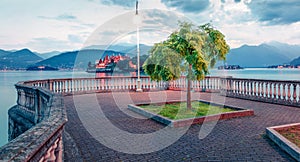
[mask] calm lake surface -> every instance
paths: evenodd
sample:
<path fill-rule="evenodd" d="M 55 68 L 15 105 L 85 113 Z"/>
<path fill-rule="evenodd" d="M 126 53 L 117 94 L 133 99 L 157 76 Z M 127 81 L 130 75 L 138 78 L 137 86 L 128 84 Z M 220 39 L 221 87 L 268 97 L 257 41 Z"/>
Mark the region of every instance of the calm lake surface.
<path fill-rule="evenodd" d="M 91 74 L 84 72 L 61 71 L 41 72 L 13 71 L 15 72 L 0 72 L 0 146 L 4 145 L 7 141 L 8 137 L 8 115 L 7 113 L 9 108 L 16 104 L 16 91 L 13 85 L 19 81 L 43 79 L 66 78 L 79 77 L 95 77 L 95 74 Z M 300 80 L 300 69 L 256 69 L 252 69 L 234 70 L 227 71 L 219 70 L 211 70 L 211 76 L 231 76 L 237 78 L 244 78 L 261 79 L 284 80 Z"/>

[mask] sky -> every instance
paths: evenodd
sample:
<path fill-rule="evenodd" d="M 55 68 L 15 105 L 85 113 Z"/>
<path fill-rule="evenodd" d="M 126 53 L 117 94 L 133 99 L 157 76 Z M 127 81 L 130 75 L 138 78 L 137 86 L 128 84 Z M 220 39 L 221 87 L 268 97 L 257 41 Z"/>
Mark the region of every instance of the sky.
<path fill-rule="evenodd" d="M 95 45 L 105 45 L 121 43 L 126 44 L 133 44 L 137 42 L 136 31 L 139 25 L 140 37 L 139 35 L 140 43 L 149 45 L 166 39 L 169 34 L 177 29 L 178 20 L 182 21 L 184 20 L 193 22 L 196 25 L 201 25 L 206 23 L 210 23 L 224 34 L 227 42 L 231 48 L 236 48 L 245 44 L 252 45 L 257 45 L 267 42 L 276 41 L 284 43 L 300 45 L 300 0 L 139 0 L 139 16 L 135 16 L 135 10 L 136 0 L 44 0 L 0 0 L 0 49 L 13 50 L 27 48 L 37 52 L 64 51 L 70 51 L 80 49 L 86 46 Z"/>

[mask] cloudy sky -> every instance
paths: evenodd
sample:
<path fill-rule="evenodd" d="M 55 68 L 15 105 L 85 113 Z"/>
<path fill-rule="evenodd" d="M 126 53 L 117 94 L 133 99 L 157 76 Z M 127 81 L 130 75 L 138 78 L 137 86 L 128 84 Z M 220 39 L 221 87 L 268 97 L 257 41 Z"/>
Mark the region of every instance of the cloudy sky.
<path fill-rule="evenodd" d="M 163 40 L 168 34 L 176 29 L 177 20 L 188 20 L 198 25 L 210 22 L 226 36 L 226 39 L 231 48 L 236 48 L 244 44 L 257 45 L 265 42 L 276 41 L 292 44 L 300 44 L 300 0 L 139 0 L 140 16 L 139 21 L 134 14 L 136 0 L 44 0 L 0 0 L 0 48 L 8 50 L 26 48 L 39 52 L 76 50 L 88 45 L 92 45 L 96 44 L 100 45 L 118 43 L 136 43 L 135 33 L 137 21 L 140 27 L 141 43 L 150 44 Z"/>

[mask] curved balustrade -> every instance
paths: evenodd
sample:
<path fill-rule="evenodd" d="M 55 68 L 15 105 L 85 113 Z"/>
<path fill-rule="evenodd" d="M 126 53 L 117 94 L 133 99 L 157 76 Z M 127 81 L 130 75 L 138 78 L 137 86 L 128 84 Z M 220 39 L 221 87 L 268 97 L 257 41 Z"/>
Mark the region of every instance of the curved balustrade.
<path fill-rule="evenodd" d="M 17 105 L 13 107 L 9 110 L 9 143 L 0 148 L 0 161 L 62 161 L 63 154 L 62 145 L 62 135 L 65 123 L 67 122 L 67 117 L 64 105 L 63 98 L 60 94 L 56 94 L 48 90 L 49 87 L 45 87 L 46 84 L 41 83 L 40 87 L 35 87 L 31 85 L 27 85 L 23 82 L 16 84 L 17 94 Z"/>
<path fill-rule="evenodd" d="M 268 80 L 250 79 L 228 78 L 221 78 L 221 82 L 222 86 L 221 93 L 229 97 L 233 97 L 251 100 L 280 104 L 294 106 L 300 106 L 300 81 L 286 81 Z"/>
<path fill-rule="evenodd" d="M 136 90 L 137 86 L 137 82 L 138 78 L 136 77 L 102 77 L 98 78 L 74 78 L 62 79 L 40 80 L 23 82 L 28 85 L 47 88 L 52 91 L 56 93 L 62 93 L 66 94 L 71 93 L 86 93 L 90 92 L 113 91 L 132 91 Z M 153 81 L 148 77 L 141 77 L 141 88 L 145 91 L 149 90 L 162 89 L 185 89 L 187 82 L 185 77 L 181 77 L 181 78 L 175 81 L 166 82 L 162 81 L 159 82 Z M 220 88 L 220 79 L 217 77 L 207 77 L 203 80 L 199 81 L 192 81 L 192 89 L 196 91 L 218 91 Z"/>
<path fill-rule="evenodd" d="M 199 81 L 196 80 L 191 82 L 192 84 L 191 86 L 192 90 L 196 91 L 207 92 L 219 92 L 221 84 L 220 83 L 220 78 L 218 77 L 205 77 L 203 80 Z M 169 86 L 168 84 L 169 89 L 177 90 L 185 90 L 187 87 L 187 82 L 186 77 L 182 77 L 177 80 L 173 81 L 170 81 Z"/>

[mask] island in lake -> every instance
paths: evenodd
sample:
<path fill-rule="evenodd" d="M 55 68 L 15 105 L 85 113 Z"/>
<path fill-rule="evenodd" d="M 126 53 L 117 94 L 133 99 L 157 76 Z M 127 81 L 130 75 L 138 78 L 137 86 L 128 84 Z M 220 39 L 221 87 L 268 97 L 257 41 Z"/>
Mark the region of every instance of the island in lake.
<path fill-rule="evenodd" d="M 244 68 L 238 65 L 223 65 L 225 66 L 220 66 L 219 65 L 218 70 L 237 70 L 242 69 Z"/>
<path fill-rule="evenodd" d="M 57 71 L 60 69 L 48 66 L 32 66 L 30 67 L 29 67 L 25 70 L 28 71 Z"/>

